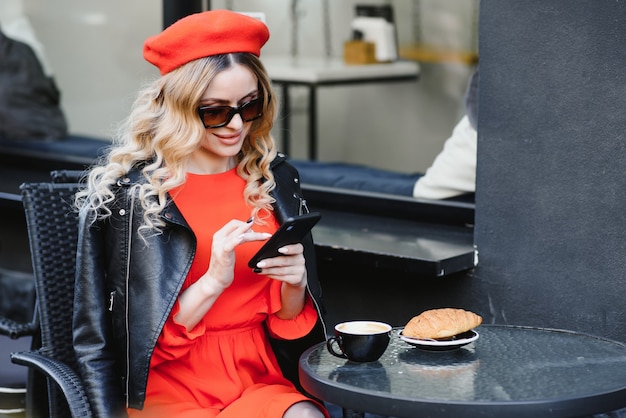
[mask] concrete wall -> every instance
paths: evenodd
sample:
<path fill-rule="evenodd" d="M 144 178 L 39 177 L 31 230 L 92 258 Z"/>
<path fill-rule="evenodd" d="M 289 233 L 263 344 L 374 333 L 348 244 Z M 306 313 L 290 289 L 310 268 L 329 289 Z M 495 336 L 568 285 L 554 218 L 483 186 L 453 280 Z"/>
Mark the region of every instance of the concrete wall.
<path fill-rule="evenodd" d="M 480 101 L 475 238 L 479 253 L 479 266 L 465 290 L 472 296 L 472 304 L 481 306 L 488 321 L 573 329 L 626 341 L 626 313 L 623 306 L 626 289 L 626 206 L 624 166 L 626 162 L 626 56 L 623 51 L 626 37 L 626 4 L 622 2 L 589 0 L 482 0 L 481 37 Z"/>

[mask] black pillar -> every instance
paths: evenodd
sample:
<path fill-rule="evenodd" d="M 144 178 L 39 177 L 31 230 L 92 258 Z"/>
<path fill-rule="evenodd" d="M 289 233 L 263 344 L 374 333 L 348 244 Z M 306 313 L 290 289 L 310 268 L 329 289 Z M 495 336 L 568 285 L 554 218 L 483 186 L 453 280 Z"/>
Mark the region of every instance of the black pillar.
<path fill-rule="evenodd" d="M 163 28 L 166 28 L 181 18 L 188 15 L 203 11 L 202 0 L 163 0 Z"/>
<path fill-rule="evenodd" d="M 626 203 L 624 167 L 626 163 L 626 56 L 624 52 L 626 2 L 579 0 L 481 0 L 478 147 L 476 182 L 475 241 L 479 255 L 479 263 L 472 279 L 472 288 L 483 287 L 484 321 L 565 328 L 626 341 L 626 311 L 623 306 L 626 286 Z"/>

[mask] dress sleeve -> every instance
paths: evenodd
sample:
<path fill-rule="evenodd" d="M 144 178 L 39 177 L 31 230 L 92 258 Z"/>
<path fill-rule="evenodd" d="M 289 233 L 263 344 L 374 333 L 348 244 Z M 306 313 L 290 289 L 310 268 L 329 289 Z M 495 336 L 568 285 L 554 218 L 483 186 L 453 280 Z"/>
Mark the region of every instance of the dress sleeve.
<path fill-rule="evenodd" d="M 282 319 L 276 316 L 276 312 L 280 310 L 280 287 L 281 282 L 276 282 L 271 288 L 271 300 L 275 303 L 271 303 L 271 310 L 267 320 L 267 323 L 270 334 L 273 338 L 290 340 L 300 338 L 309 334 L 315 326 L 318 318 L 318 314 L 310 295 L 307 292 L 305 298 L 305 305 L 299 314 L 293 318 L 288 320 Z"/>
<path fill-rule="evenodd" d="M 200 321 L 191 331 L 187 331 L 186 327 L 173 320 L 180 310 L 180 305 L 177 299 L 158 339 L 151 362 L 152 367 L 156 366 L 164 362 L 178 359 L 188 353 L 196 338 L 204 334 L 206 329 L 203 321 Z"/>

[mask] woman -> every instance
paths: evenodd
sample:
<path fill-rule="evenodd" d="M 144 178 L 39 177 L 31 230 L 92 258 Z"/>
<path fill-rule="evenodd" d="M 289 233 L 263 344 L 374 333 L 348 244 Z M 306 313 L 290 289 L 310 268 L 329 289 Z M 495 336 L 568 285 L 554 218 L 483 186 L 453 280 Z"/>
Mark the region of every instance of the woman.
<path fill-rule="evenodd" d="M 299 186 L 297 173 L 276 150 L 270 133 L 277 104 L 269 80 L 257 56 L 270 35 L 265 25 L 256 19 L 228 11 L 211 11 L 187 16 L 144 43 L 144 58 L 159 68 L 162 76 L 141 92 L 115 146 L 104 163 L 90 171 L 87 188 L 77 195 L 80 219 L 77 284 L 75 296 L 74 343 L 79 367 L 97 416 L 109 417 L 127 414 L 133 417 L 328 417 L 322 405 L 302 395 L 287 377 L 297 380 L 296 360 L 303 349 L 325 337 L 318 301 L 320 293 L 315 269 L 312 240 L 283 247 L 281 256 L 260 261 L 253 271 L 246 263 L 285 218 L 307 211 Z"/>

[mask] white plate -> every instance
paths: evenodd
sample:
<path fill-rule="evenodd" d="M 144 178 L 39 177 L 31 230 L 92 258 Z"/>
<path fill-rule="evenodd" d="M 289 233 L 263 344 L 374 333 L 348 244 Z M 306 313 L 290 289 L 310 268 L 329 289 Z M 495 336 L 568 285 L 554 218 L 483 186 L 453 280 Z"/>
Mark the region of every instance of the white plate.
<path fill-rule="evenodd" d="M 400 331 L 399 336 L 402 340 L 413 346 L 426 350 L 435 351 L 453 350 L 468 344 L 478 339 L 479 335 L 477 331 L 472 330 L 465 332 L 446 339 L 433 340 L 429 339 L 419 339 L 407 337 L 402 335 L 402 331 Z"/>

